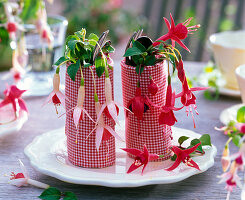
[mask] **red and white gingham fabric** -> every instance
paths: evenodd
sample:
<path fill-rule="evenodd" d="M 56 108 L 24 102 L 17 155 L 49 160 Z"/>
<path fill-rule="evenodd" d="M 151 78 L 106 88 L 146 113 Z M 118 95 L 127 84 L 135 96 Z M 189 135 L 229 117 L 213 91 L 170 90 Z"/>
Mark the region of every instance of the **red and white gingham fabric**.
<path fill-rule="evenodd" d="M 127 148 L 134 148 L 142 150 L 145 143 L 150 153 L 154 153 L 166 156 L 163 158 L 154 161 L 166 160 L 171 157 L 171 152 L 169 149 L 172 143 L 172 134 L 171 127 L 164 125 L 159 125 L 158 118 L 160 112 L 158 108 L 153 108 L 152 112 L 149 110 L 143 114 L 143 122 L 140 122 L 140 135 L 138 129 L 138 123 L 137 119 L 133 114 L 129 113 L 125 121 L 125 125 L 126 143 Z M 147 95 L 153 103 L 159 105 L 163 105 L 165 102 L 167 83 L 167 65 L 163 62 L 154 66 L 150 66 L 146 67 L 141 75 L 140 80 L 142 95 Z M 138 79 L 138 75 L 136 74 L 135 67 L 126 65 L 125 59 L 121 61 L 122 81 L 123 101 L 125 108 L 128 103 L 135 95 L 136 88 L 136 84 Z M 159 88 L 157 93 L 154 97 L 149 93 L 147 88 L 150 83 L 149 75 L 151 75 L 154 80 L 157 84 Z"/>
<path fill-rule="evenodd" d="M 77 130 L 74 123 L 73 116 L 73 111 L 67 113 L 66 118 L 65 133 L 66 131 L 67 140 L 68 158 L 71 163 L 78 166 L 89 168 L 101 168 L 109 166 L 115 164 L 115 138 L 112 136 L 108 141 L 102 141 L 99 151 L 97 153 L 95 138 L 95 131 L 87 138 L 88 135 L 92 130 L 95 126 L 95 123 L 90 120 L 85 113 L 84 121 L 83 119 L 79 125 L 77 139 L 77 144 L 76 141 L 76 136 Z M 94 99 L 94 91 L 93 80 L 91 72 L 89 68 L 83 69 L 83 73 L 85 81 L 85 96 L 84 107 L 95 122 L 97 118 L 96 115 Z M 76 106 L 77 102 L 77 95 L 80 84 L 81 76 L 80 69 L 76 76 L 75 82 L 71 80 L 68 74 L 66 72 L 65 91 L 65 95 L 70 101 L 66 100 L 66 111 L 68 111 Z M 105 85 L 105 74 L 98 78 L 95 71 L 95 67 L 93 65 L 92 69 L 95 76 L 96 86 L 97 92 L 101 106 L 105 101 L 105 95 L 104 91 Z M 115 123 L 109 119 L 104 116 L 105 122 L 114 129 L 115 127 Z M 109 69 L 110 78 L 113 86 L 113 71 Z"/>

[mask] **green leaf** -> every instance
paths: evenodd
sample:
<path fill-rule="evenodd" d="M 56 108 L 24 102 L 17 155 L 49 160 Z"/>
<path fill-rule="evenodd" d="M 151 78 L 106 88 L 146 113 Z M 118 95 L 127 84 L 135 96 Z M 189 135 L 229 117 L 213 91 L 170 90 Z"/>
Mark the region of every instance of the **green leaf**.
<path fill-rule="evenodd" d="M 146 49 L 140 42 L 136 41 L 134 41 L 132 47 L 134 48 L 135 47 L 141 51 L 142 53 L 146 51 Z"/>
<path fill-rule="evenodd" d="M 211 142 L 211 138 L 209 134 L 206 134 L 202 135 L 199 139 L 201 142 L 202 146 L 212 146 Z"/>
<path fill-rule="evenodd" d="M 151 56 L 147 56 L 145 60 L 145 65 L 148 66 L 154 66 L 155 64 L 155 62 L 156 60 L 154 55 L 149 55 Z"/>
<path fill-rule="evenodd" d="M 186 136 L 181 136 L 178 140 L 178 142 L 181 146 L 182 144 L 182 143 L 188 139 L 190 138 Z"/>
<path fill-rule="evenodd" d="M 53 187 L 49 187 L 48 189 L 44 190 L 40 196 L 38 198 L 45 200 L 59 200 L 61 197 L 61 193 L 58 189 Z"/>
<path fill-rule="evenodd" d="M 111 46 L 111 41 L 107 41 L 104 45 L 102 49 L 103 52 L 106 53 L 112 53 L 116 50 Z"/>
<path fill-rule="evenodd" d="M 245 106 L 242 106 L 242 107 L 238 109 L 237 114 L 237 121 L 241 123 L 245 123 Z"/>
<path fill-rule="evenodd" d="M 75 38 L 72 38 L 70 41 L 69 40 L 67 45 L 69 49 L 73 52 L 75 52 L 76 44 L 80 41 L 75 39 Z"/>
<path fill-rule="evenodd" d="M 22 11 L 20 15 L 21 19 L 25 22 L 27 22 L 27 21 L 35 16 L 36 18 L 36 14 L 39 8 L 40 4 L 40 0 L 24 0 L 24 6 Z"/>
<path fill-rule="evenodd" d="M 233 143 L 238 147 L 240 146 L 240 142 L 241 138 L 239 135 L 234 135 L 232 138 Z"/>
<path fill-rule="evenodd" d="M 98 40 L 99 39 L 97 35 L 93 33 L 91 33 L 88 38 L 90 44 L 94 46 L 95 46 Z"/>
<path fill-rule="evenodd" d="M 175 161 L 177 159 L 177 155 L 175 154 L 171 157 L 171 161 Z"/>
<path fill-rule="evenodd" d="M 80 60 L 76 60 L 78 61 L 74 64 L 70 64 L 67 69 L 67 72 L 70 77 L 74 82 L 75 80 L 75 79 L 77 72 L 80 67 Z"/>
<path fill-rule="evenodd" d="M 105 62 L 103 58 L 99 57 L 97 57 L 95 61 L 96 73 L 98 77 L 102 77 L 100 76 L 104 73 L 105 69 Z"/>
<path fill-rule="evenodd" d="M 201 142 L 199 139 L 193 139 L 190 144 L 191 144 L 191 148 L 192 147 Z M 196 150 L 202 152 L 203 154 L 202 144 L 200 144 L 197 148 Z"/>
<path fill-rule="evenodd" d="M 63 56 L 59 58 L 58 61 L 57 60 L 54 64 L 55 66 L 59 66 L 67 62 L 68 61 L 70 60 L 68 59 Z"/>
<path fill-rule="evenodd" d="M 63 197 L 64 195 L 63 200 L 77 200 L 77 198 L 75 194 L 71 192 L 65 192 L 64 194 L 63 192 Z"/>
<path fill-rule="evenodd" d="M 135 47 L 131 47 L 133 48 L 128 48 L 124 55 L 124 57 L 127 57 L 137 55 L 141 55 L 142 53 L 143 52 L 139 49 Z"/>

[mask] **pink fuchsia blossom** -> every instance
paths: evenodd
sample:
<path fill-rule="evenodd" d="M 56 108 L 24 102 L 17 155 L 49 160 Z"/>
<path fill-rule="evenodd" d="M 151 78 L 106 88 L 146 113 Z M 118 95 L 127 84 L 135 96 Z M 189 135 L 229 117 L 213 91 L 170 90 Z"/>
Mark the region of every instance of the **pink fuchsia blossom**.
<path fill-rule="evenodd" d="M 95 130 L 96 136 L 96 147 L 98 152 L 99 150 L 99 148 L 102 141 L 106 141 L 110 139 L 113 135 L 115 138 L 120 140 L 123 141 L 119 135 L 109 126 L 106 124 L 105 124 L 103 115 L 98 116 L 101 110 L 101 106 L 98 100 L 97 102 L 96 100 L 95 104 L 95 108 L 97 116 L 97 122 L 94 129 L 92 130 L 88 136 L 92 134 Z"/>
<path fill-rule="evenodd" d="M 176 42 L 182 47 L 188 51 L 190 51 L 184 44 L 181 40 L 184 40 L 187 36 L 189 32 L 189 34 L 192 32 L 198 30 L 196 29 L 200 27 L 200 25 L 188 26 L 192 18 L 187 19 L 184 23 L 180 23 L 175 26 L 175 24 L 172 16 L 170 13 L 171 22 L 171 26 L 170 23 L 164 16 L 164 20 L 166 24 L 168 29 L 168 33 L 158 38 L 153 44 L 153 46 L 156 46 L 160 44 L 159 40 L 164 41 L 171 39 L 173 48 L 175 46 L 175 42 Z"/>
<path fill-rule="evenodd" d="M 125 152 L 129 153 L 135 157 L 135 161 L 133 163 L 129 168 L 127 172 L 128 173 L 130 173 L 135 170 L 142 166 L 143 166 L 142 173 L 142 175 L 149 161 L 151 161 L 155 160 L 159 158 L 159 155 L 155 154 L 151 154 L 149 153 L 147 148 L 145 144 L 144 146 L 144 150 L 142 151 L 139 150 L 134 148 L 122 148 L 122 150 L 127 151 Z"/>
<path fill-rule="evenodd" d="M 119 103 L 115 102 L 112 97 L 112 87 L 111 82 L 109 77 L 106 77 L 105 80 L 105 96 L 106 100 L 104 104 L 101 107 L 101 109 L 97 120 L 100 119 L 101 114 L 104 113 L 109 119 L 113 119 L 118 125 L 119 123 L 118 118 L 119 110 L 118 106 L 120 106 Z"/>
<path fill-rule="evenodd" d="M 230 194 L 233 190 L 233 188 L 235 188 L 237 186 L 241 188 L 242 188 L 242 184 L 241 183 L 240 178 L 237 174 L 237 169 L 238 169 L 235 163 L 234 161 L 231 165 L 231 167 L 229 171 L 230 172 L 226 172 L 219 176 L 217 177 L 220 178 L 219 184 L 225 182 L 226 182 L 226 187 L 224 188 L 228 191 L 227 196 L 227 198 L 225 199 L 229 200 Z"/>
<path fill-rule="evenodd" d="M 174 107 L 175 103 L 175 92 L 172 93 L 172 91 L 171 84 L 169 84 L 167 88 L 166 101 L 165 105 L 161 108 L 161 111 L 159 117 L 159 123 L 160 125 L 165 124 L 171 126 L 173 126 L 177 120 L 174 115 L 173 111 L 177 111 L 183 108 L 184 107 L 178 108 L 176 108 Z"/>
<path fill-rule="evenodd" d="M 14 185 L 18 187 L 27 186 L 28 184 L 41 188 L 46 189 L 50 186 L 48 185 L 35 180 L 30 179 L 30 178 L 24 165 L 20 159 L 19 161 L 20 167 L 22 172 L 20 173 L 15 174 L 13 171 L 10 176 L 9 184 Z"/>
<path fill-rule="evenodd" d="M 171 171 L 177 168 L 180 164 L 182 162 L 186 165 L 190 167 L 197 168 L 195 169 L 200 170 L 199 166 L 193 161 L 189 155 L 190 154 L 194 152 L 201 143 L 199 143 L 194 146 L 188 149 L 183 150 L 178 147 L 174 146 L 173 145 L 172 150 L 176 155 L 177 157 L 173 165 L 165 170 L 170 171 Z"/>
<path fill-rule="evenodd" d="M 245 123 L 236 123 L 235 127 L 236 127 L 239 132 L 245 134 Z"/>
<path fill-rule="evenodd" d="M 245 159 L 245 143 L 242 143 L 240 147 L 238 152 L 229 156 L 229 158 L 232 162 L 233 159 L 235 162 L 235 166 L 236 164 L 237 169 L 242 170 L 244 169 Z"/>
<path fill-rule="evenodd" d="M 148 91 L 151 95 L 155 96 L 158 91 L 158 86 L 152 78 L 150 78 L 150 84 L 148 86 Z"/>
<path fill-rule="evenodd" d="M 62 105 L 65 109 L 65 99 L 67 99 L 67 97 L 65 97 L 65 95 L 61 92 L 60 92 L 59 88 L 60 82 L 60 78 L 59 74 L 55 73 L 53 79 L 53 90 L 50 94 L 45 101 L 43 105 L 45 105 L 52 102 L 54 104 L 56 111 L 57 115 L 58 113 L 57 106 L 58 106 Z"/>
<path fill-rule="evenodd" d="M 17 118 L 18 117 L 21 110 L 28 112 L 28 110 L 24 101 L 21 97 L 22 95 L 26 90 L 22 90 L 18 89 L 15 85 L 11 85 L 11 86 L 7 88 L 4 92 L 5 97 L 0 103 L 0 108 L 3 107 L 8 104 L 12 104 L 13 109 L 15 113 L 15 118 Z"/>
<path fill-rule="evenodd" d="M 226 145 L 224 151 L 223 149 L 223 153 L 222 156 L 221 161 L 223 172 L 226 172 L 229 168 L 231 163 L 230 154 L 229 150 L 228 145 Z"/>
<path fill-rule="evenodd" d="M 182 83 L 182 92 L 176 95 L 176 98 L 181 97 L 181 102 L 186 108 L 186 112 L 188 117 L 189 111 L 191 113 L 194 125 L 194 127 L 196 127 L 195 124 L 193 113 L 192 109 L 196 112 L 197 116 L 199 113 L 197 112 L 196 99 L 196 98 L 194 94 L 192 93 L 195 91 L 199 91 L 208 89 L 208 87 L 199 87 L 189 88 L 188 83 L 186 77 Z"/>
<path fill-rule="evenodd" d="M 79 122 L 84 119 L 84 113 L 93 121 L 94 121 L 86 110 L 86 108 L 85 110 L 83 106 L 85 95 L 85 90 L 84 86 L 80 86 L 78 92 L 77 104 L 75 108 L 74 107 L 73 115 L 74 123 L 77 129 L 78 129 Z"/>

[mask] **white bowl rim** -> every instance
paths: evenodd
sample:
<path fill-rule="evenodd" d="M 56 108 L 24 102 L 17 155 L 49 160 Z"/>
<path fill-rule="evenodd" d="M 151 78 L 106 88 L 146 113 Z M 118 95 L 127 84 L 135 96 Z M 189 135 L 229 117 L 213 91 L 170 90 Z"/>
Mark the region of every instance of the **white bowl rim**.
<path fill-rule="evenodd" d="M 245 64 L 241 64 L 243 65 L 239 65 L 235 70 L 236 75 L 242 78 L 243 79 L 245 79 L 245 74 L 245 73 L 243 74 L 242 72 L 241 74 L 241 68 L 244 68 L 244 71 L 245 72 L 245 68 Z"/>
<path fill-rule="evenodd" d="M 225 31 L 211 34 L 209 37 L 209 42 L 211 45 L 222 46 L 224 48 L 230 49 L 245 50 L 245 45 L 244 48 L 231 46 L 226 45 L 222 45 L 222 44 L 216 42 L 218 41 L 214 40 L 215 37 L 220 36 L 227 34 L 238 33 L 244 33 L 244 37 L 245 35 L 245 30 L 236 30 L 234 31 Z"/>

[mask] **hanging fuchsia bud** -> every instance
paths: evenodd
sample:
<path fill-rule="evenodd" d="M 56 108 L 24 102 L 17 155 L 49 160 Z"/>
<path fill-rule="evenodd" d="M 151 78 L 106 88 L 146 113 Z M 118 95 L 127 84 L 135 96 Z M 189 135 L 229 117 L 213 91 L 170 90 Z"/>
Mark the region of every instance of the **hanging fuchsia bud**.
<path fill-rule="evenodd" d="M 154 81 L 151 76 L 150 78 L 150 85 L 149 83 L 148 88 L 149 94 L 150 92 L 153 96 L 157 94 L 156 93 L 158 92 L 158 86 Z"/>

